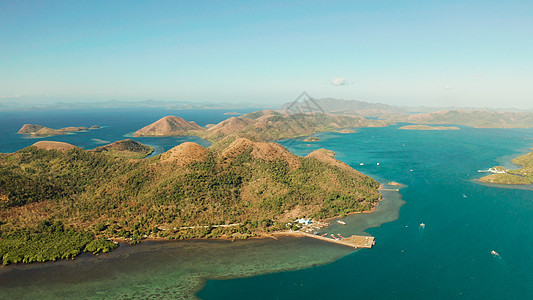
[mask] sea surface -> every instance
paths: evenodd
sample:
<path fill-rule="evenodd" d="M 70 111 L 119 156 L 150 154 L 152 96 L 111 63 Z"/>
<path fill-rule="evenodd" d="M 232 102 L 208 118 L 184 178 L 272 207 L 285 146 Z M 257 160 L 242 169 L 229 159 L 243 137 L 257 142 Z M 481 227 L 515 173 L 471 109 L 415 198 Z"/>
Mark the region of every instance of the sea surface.
<path fill-rule="evenodd" d="M 485 174 L 476 172 L 497 165 L 512 167 L 511 158 L 528 152 L 533 145 L 533 129 L 478 129 L 462 126 L 460 131 L 431 131 L 399 130 L 397 125 L 385 128 L 363 128 L 354 133 L 319 133 L 319 142 L 304 142 L 303 138 L 279 141 L 294 153 L 301 156 L 321 147 L 336 151 L 337 158 L 383 183 L 394 181 L 407 185 L 398 192 L 386 191 L 375 213 L 350 215 L 343 219 L 348 224 L 343 226 L 334 222 L 321 232 L 345 235 L 354 234 L 370 234 L 376 238 L 376 245 L 371 249 L 353 250 L 345 247 L 307 238 L 282 237 L 241 241 L 191 241 L 145 242 L 135 246 L 123 245 L 109 254 L 96 256 L 85 254 L 71 261 L 0 267 L 0 299 L 107 298 L 154 298 L 251 299 L 492 299 L 533 299 L 533 192 L 530 186 L 504 187 L 481 184 L 474 180 Z M 88 149 L 124 138 L 132 132 L 166 115 L 176 115 L 203 125 L 218 122 L 229 117 L 221 110 L 186 111 L 117 109 L 92 111 L 45 111 L 0 113 L 0 152 L 12 152 L 32 144 L 39 139 L 23 138 L 15 132 L 26 122 L 52 127 L 101 125 L 101 129 L 45 139 L 63 141 Z M 133 138 L 156 148 L 159 154 L 188 139 L 206 145 L 210 143 L 192 137 L 170 138 Z"/>

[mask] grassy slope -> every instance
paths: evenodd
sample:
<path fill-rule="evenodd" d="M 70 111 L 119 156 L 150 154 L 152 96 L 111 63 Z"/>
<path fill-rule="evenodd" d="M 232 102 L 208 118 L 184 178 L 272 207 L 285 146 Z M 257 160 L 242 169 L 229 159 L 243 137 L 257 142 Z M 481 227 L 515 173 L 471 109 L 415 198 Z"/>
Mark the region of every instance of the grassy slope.
<path fill-rule="evenodd" d="M 371 120 L 360 117 L 352 116 L 345 116 L 325 114 L 292 114 L 284 115 L 277 113 L 270 115 L 266 115 L 261 111 L 241 116 L 239 118 L 250 123 L 242 128 L 235 129 L 232 133 L 240 137 L 244 137 L 259 141 L 262 140 L 274 140 L 299 137 L 310 135 L 314 133 L 353 127 L 384 127 L 391 123 L 380 120 Z M 216 130 L 210 129 L 199 134 L 200 137 L 212 141 L 217 141 L 222 139 L 228 135 Z"/>

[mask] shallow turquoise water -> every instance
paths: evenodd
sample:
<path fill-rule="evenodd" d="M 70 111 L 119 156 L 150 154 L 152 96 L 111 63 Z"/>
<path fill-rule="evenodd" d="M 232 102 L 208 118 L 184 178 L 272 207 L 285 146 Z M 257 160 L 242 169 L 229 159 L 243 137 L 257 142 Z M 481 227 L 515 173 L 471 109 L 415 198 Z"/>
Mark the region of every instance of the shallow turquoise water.
<path fill-rule="evenodd" d="M 174 298 L 191 297 L 204 284 L 204 278 L 212 278 L 197 295 L 205 299 L 291 299 L 303 297 L 310 299 L 412 299 L 429 298 L 522 299 L 533 298 L 533 196 L 533 190 L 498 188 L 478 184 L 472 180 L 482 175 L 476 171 L 500 164 L 510 166 L 510 159 L 529 150 L 533 145 L 533 129 L 476 129 L 464 127 L 459 131 L 404 131 L 393 128 L 366 128 L 352 134 L 328 133 L 318 134 L 322 141 L 310 143 L 301 139 L 282 141 L 293 153 L 304 155 L 317 148 L 326 148 L 335 151 L 339 159 L 382 182 L 397 181 L 407 185 L 400 192 L 406 204 L 394 193 L 385 193 L 387 198 L 378 208 L 376 214 L 347 216 L 347 226 L 333 224 L 324 231 L 345 234 L 367 232 L 376 237 L 377 243 L 374 248 L 359 251 L 306 238 L 282 238 L 278 240 L 222 241 L 151 242 L 132 247 L 124 246 L 108 255 L 99 256 L 85 255 L 73 261 L 0 267 L 0 298 L 52 299 L 57 298 Z M 217 122 L 228 117 L 219 111 L 107 110 L 109 111 L 0 113 L 0 152 L 11 152 L 34 143 L 36 139 L 26 139 L 14 134 L 24 123 L 36 123 L 51 127 L 103 125 L 103 129 L 46 139 L 64 141 L 89 149 L 98 146 L 99 140 L 113 141 L 165 115 L 174 114 L 203 125 Z M 191 138 L 146 138 L 138 140 L 163 151 Z M 494 249 L 501 255 L 496 257 L 489 253 Z M 426 228 L 420 228 L 419 223 L 426 223 Z"/>
<path fill-rule="evenodd" d="M 401 209 L 399 219 L 376 228 L 371 228 L 366 231 L 376 237 L 377 245 L 370 250 L 357 251 L 329 264 L 310 269 L 264 275 L 250 278 L 226 280 L 210 280 L 198 296 L 205 299 L 419 299 L 424 298 L 533 299 L 533 191 L 525 189 L 496 188 L 478 184 L 472 180 L 481 177 L 477 170 L 504 163 L 510 165 L 509 158 L 528 151 L 533 144 L 531 129 L 477 129 L 464 127 L 459 131 L 406 131 L 391 127 L 359 129 L 355 134 L 324 133 L 316 135 L 322 139 L 317 144 L 300 141 L 283 141 L 294 153 L 303 155 L 317 148 L 327 148 L 336 152 L 338 158 L 369 175 L 409 185 L 400 191 L 406 203 Z M 496 250 L 501 256 L 491 255 L 490 250 Z M 420 223 L 426 223 L 425 229 L 420 227 Z"/>

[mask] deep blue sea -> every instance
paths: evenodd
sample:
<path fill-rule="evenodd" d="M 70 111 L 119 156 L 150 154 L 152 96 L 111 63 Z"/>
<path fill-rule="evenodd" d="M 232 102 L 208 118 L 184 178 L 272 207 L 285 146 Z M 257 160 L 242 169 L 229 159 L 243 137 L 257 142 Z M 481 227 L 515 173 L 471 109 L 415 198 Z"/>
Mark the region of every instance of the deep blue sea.
<path fill-rule="evenodd" d="M 328 230 L 357 233 L 362 229 L 376 238 L 376 245 L 371 249 L 353 251 L 344 247 L 306 238 L 261 239 L 235 242 L 223 241 L 148 242 L 136 246 L 122 246 L 110 254 L 97 257 L 85 254 L 73 261 L 0 267 L 0 298 L 191 298 L 191 291 L 203 299 L 454 299 L 533 299 L 533 192 L 530 187 L 498 187 L 479 184 L 474 180 L 484 174 L 476 172 L 497 165 L 512 167 L 511 158 L 528 152 L 533 145 L 533 129 L 478 129 L 461 126 L 461 130 L 439 131 L 399 130 L 397 125 L 384 128 L 361 128 L 355 134 L 319 133 L 320 142 L 304 142 L 303 138 L 279 141 L 296 155 L 304 155 L 318 148 L 326 148 L 337 152 L 337 158 L 381 182 L 395 181 L 407 185 L 394 195 L 387 195 L 376 214 L 347 216 L 347 226 L 332 224 Z M 183 111 L 128 109 L 130 110 L 0 112 L 0 152 L 12 152 L 35 143 L 36 139 L 24 138 L 14 133 L 26 122 L 53 127 L 100 125 L 101 129 L 46 139 L 66 142 L 88 149 L 121 139 L 126 135 L 166 115 L 176 115 L 203 125 L 218 122 L 229 117 L 221 110 Z M 186 140 L 194 140 L 209 145 L 198 138 L 134 138 L 163 152 Z M 497 251 L 500 255 L 492 255 L 491 250 Z"/>

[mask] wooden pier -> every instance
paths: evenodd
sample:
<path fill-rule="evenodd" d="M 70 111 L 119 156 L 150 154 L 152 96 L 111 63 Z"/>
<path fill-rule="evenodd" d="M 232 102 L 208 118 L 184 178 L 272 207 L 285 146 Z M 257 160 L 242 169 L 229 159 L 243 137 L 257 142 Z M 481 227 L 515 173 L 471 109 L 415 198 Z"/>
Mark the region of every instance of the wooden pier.
<path fill-rule="evenodd" d="M 353 235 L 347 238 L 334 239 L 326 236 L 322 236 L 308 233 L 304 232 L 296 232 L 302 235 L 308 237 L 325 241 L 351 247 L 356 249 L 363 248 L 371 248 L 375 243 L 374 237 L 370 236 L 365 236 Z"/>

